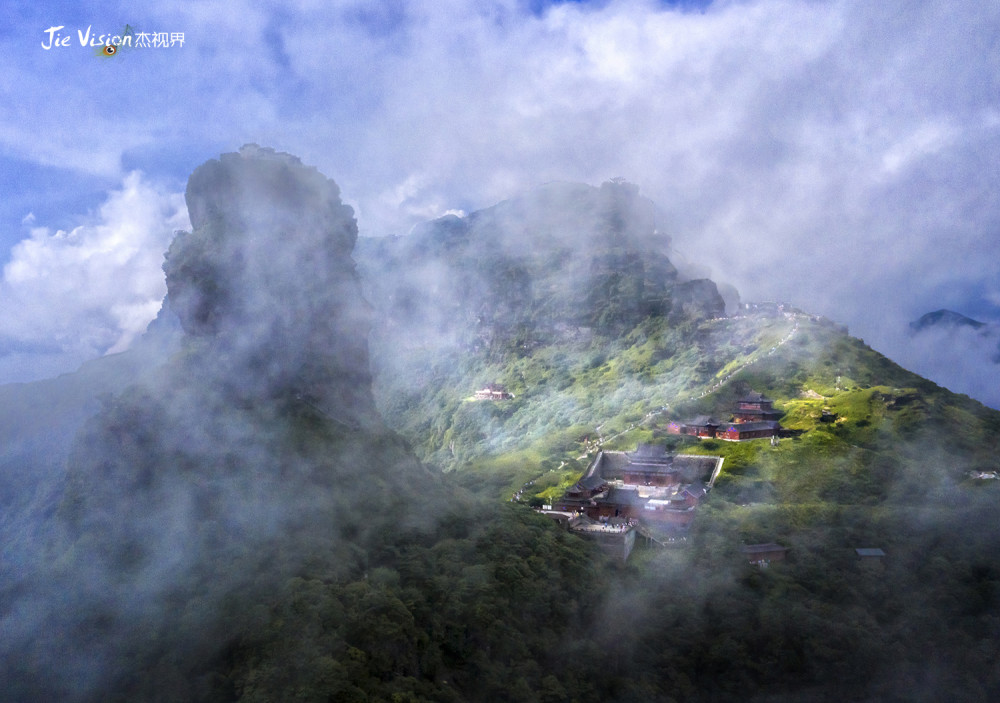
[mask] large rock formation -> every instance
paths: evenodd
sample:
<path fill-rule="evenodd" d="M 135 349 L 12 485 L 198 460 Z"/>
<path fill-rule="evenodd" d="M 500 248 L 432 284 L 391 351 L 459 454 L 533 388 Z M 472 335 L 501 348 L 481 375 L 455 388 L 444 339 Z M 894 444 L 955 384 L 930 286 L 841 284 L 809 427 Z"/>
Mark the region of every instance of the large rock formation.
<path fill-rule="evenodd" d="M 198 167 L 189 180 L 186 195 L 193 231 L 180 233 L 169 249 L 164 267 L 170 303 L 187 334 L 201 341 L 215 357 L 214 377 L 248 398 L 277 397 L 292 394 L 309 401 L 338 419 L 355 425 L 373 417 L 367 344 L 371 312 L 361 295 L 359 281 L 350 255 L 358 235 L 352 209 L 341 201 L 338 185 L 293 156 L 250 145 Z"/>
<path fill-rule="evenodd" d="M 292 156 L 253 146 L 199 166 L 186 189 L 194 229 L 178 235 L 167 254 L 168 303 L 186 332 L 179 352 L 169 363 L 110 402 L 80 433 L 70 463 L 70 482 L 61 510 L 74 535 L 114 535 L 94 542 L 115 570 L 156 562 L 177 551 L 177 535 L 210 551 L 217 545 L 272 538 L 308 526 L 311 518 L 339 523 L 353 515 L 354 491 L 378 492 L 362 483 L 386 476 L 395 460 L 424 475 L 401 446 L 391 459 L 375 458 L 372 444 L 391 443 L 374 408 L 367 345 L 370 317 L 350 255 L 357 232 L 352 210 L 341 202 L 337 185 Z M 163 531 L 163 523 L 173 524 L 178 534 Z"/>
<path fill-rule="evenodd" d="M 167 256 L 168 301 L 157 324 L 176 340 L 168 322 L 175 313 L 184 333 L 171 358 L 156 368 L 146 365 L 138 382 L 107 398 L 74 438 L 64 481 L 14 524 L 9 514 L 0 525 L 5 542 L 17 538 L 19 564 L 0 563 L 0 598 L 6 620 L 0 651 L 0 675 L 18 700 L 108 700 L 107 689 L 140 692 L 120 699 L 220 699 L 193 691 L 208 684 L 188 675 L 176 678 L 188 692 L 156 695 L 138 672 L 151 661 L 174 659 L 180 671 L 193 671 L 218 653 L 245 623 L 244 608 L 296 574 L 326 580 L 357 577 L 367 566 L 368 553 L 400 535 L 429 529 L 440 508 L 437 476 L 416 462 L 405 443 L 384 427 L 373 406 L 367 345 L 370 317 L 350 255 L 357 232 L 352 210 L 341 202 L 337 185 L 291 155 L 248 146 L 197 168 L 186 192 L 193 229 L 178 235 Z"/>

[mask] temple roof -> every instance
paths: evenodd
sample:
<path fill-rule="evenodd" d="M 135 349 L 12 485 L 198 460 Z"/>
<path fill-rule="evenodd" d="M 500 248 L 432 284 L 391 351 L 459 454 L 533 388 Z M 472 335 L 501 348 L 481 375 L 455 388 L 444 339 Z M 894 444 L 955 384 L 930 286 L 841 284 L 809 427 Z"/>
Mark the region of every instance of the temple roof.
<path fill-rule="evenodd" d="M 666 446 L 662 445 L 656 445 L 645 443 L 639 443 L 635 451 L 628 454 L 629 458 L 633 460 L 664 460 L 668 458 Z"/>
<path fill-rule="evenodd" d="M 600 476 L 595 474 L 583 478 L 576 484 L 586 490 L 594 490 L 605 484 L 607 481 Z"/>
<path fill-rule="evenodd" d="M 878 548 L 856 548 L 855 551 L 858 556 L 865 557 L 884 557 L 885 553 L 882 549 Z"/>

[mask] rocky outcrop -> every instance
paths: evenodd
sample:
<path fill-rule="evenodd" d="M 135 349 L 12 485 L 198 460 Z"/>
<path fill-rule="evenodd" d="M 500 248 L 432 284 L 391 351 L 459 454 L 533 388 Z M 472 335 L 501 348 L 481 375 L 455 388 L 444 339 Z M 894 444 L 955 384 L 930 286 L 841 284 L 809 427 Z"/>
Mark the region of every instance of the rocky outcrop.
<path fill-rule="evenodd" d="M 0 534 L 19 562 L 0 564 L 0 600 L 18 613 L 0 645 L 0 662 L 38 661 L 39 651 L 54 665 L 0 667 L 0 675 L 18 700 L 153 700 L 163 695 L 130 694 L 162 660 L 180 672 L 198 672 L 232 643 L 250 636 L 238 621 L 251 604 L 264 602 L 293 576 L 331 581 L 363 577 L 370 553 L 380 553 L 387 544 L 431 529 L 447 498 L 436 473 L 416 461 L 405 442 L 384 427 L 373 406 L 367 342 L 371 319 L 350 255 L 358 233 L 351 209 L 342 203 L 336 184 L 289 155 L 253 146 L 199 166 L 189 181 L 187 197 L 193 228 L 177 236 L 166 257 L 167 303 L 143 342 L 151 345 L 160 337 L 179 342 L 163 363 L 134 376 L 136 382 L 105 398 L 75 437 L 58 484 L 25 508 L 16 525 L 7 513 Z M 179 700 L 217 700 L 220 696 L 190 693 L 167 696 Z"/>
<path fill-rule="evenodd" d="M 715 283 L 708 279 L 697 279 L 677 284 L 673 290 L 673 303 L 670 314 L 670 320 L 701 319 L 720 317 L 725 314 L 725 302 L 719 292 Z"/>
<path fill-rule="evenodd" d="M 367 342 L 372 319 L 350 256 L 358 234 L 352 209 L 341 201 L 338 185 L 292 155 L 250 145 L 199 166 L 189 180 L 186 197 L 193 229 L 176 236 L 164 263 L 170 304 L 188 336 L 201 341 L 201 348 L 215 363 L 213 375 L 247 398 L 299 395 L 339 418 L 357 422 L 373 416 Z"/>

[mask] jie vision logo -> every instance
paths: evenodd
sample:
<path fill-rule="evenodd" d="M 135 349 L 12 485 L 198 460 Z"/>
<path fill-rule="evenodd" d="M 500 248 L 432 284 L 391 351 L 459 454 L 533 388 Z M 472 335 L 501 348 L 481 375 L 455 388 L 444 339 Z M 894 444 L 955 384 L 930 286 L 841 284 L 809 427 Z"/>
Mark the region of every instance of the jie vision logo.
<path fill-rule="evenodd" d="M 183 32 L 136 32 L 129 24 L 119 33 L 109 33 L 97 34 L 90 24 L 85 31 L 78 28 L 75 32 L 79 47 L 94 47 L 98 55 L 108 57 L 114 56 L 124 49 L 137 48 L 171 48 L 177 46 L 183 47 L 185 37 Z M 63 32 L 65 25 L 48 27 L 43 33 L 44 37 L 41 46 L 46 51 L 58 48 L 74 46 L 72 32 Z"/>

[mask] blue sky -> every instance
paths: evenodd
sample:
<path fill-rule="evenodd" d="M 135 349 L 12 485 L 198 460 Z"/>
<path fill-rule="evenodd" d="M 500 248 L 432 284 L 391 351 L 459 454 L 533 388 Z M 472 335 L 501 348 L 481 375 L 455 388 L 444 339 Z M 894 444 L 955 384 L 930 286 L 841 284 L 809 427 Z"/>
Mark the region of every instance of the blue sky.
<path fill-rule="evenodd" d="M 126 348 L 154 313 L 164 290 L 159 262 L 174 230 L 187 227 L 182 195 L 186 177 L 197 164 L 251 141 L 294 153 L 338 182 L 365 235 L 404 233 L 416 222 L 452 211 L 471 211 L 549 180 L 600 181 L 624 175 L 663 207 L 677 250 L 737 287 L 745 300 L 784 299 L 842 322 L 875 347 L 914 366 L 920 359 L 904 336 L 907 321 L 944 306 L 987 320 L 1000 320 L 1000 6 L 990 3 L 757 0 L 665 3 L 640 0 L 546 3 L 533 0 L 337 2 L 91 3 L 16 3 L 0 31 L 5 64 L 0 105 L 0 382 L 31 379 L 70 370 L 86 358 Z M 77 32 L 115 33 L 128 24 L 137 31 L 184 33 L 184 46 L 128 49 L 107 60 L 79 43 Z M 61 25 L 71 45 L 43 50 L 47 28 Z M 982 380 L 997 387 L 996 367 L 985 365 Z"/>

